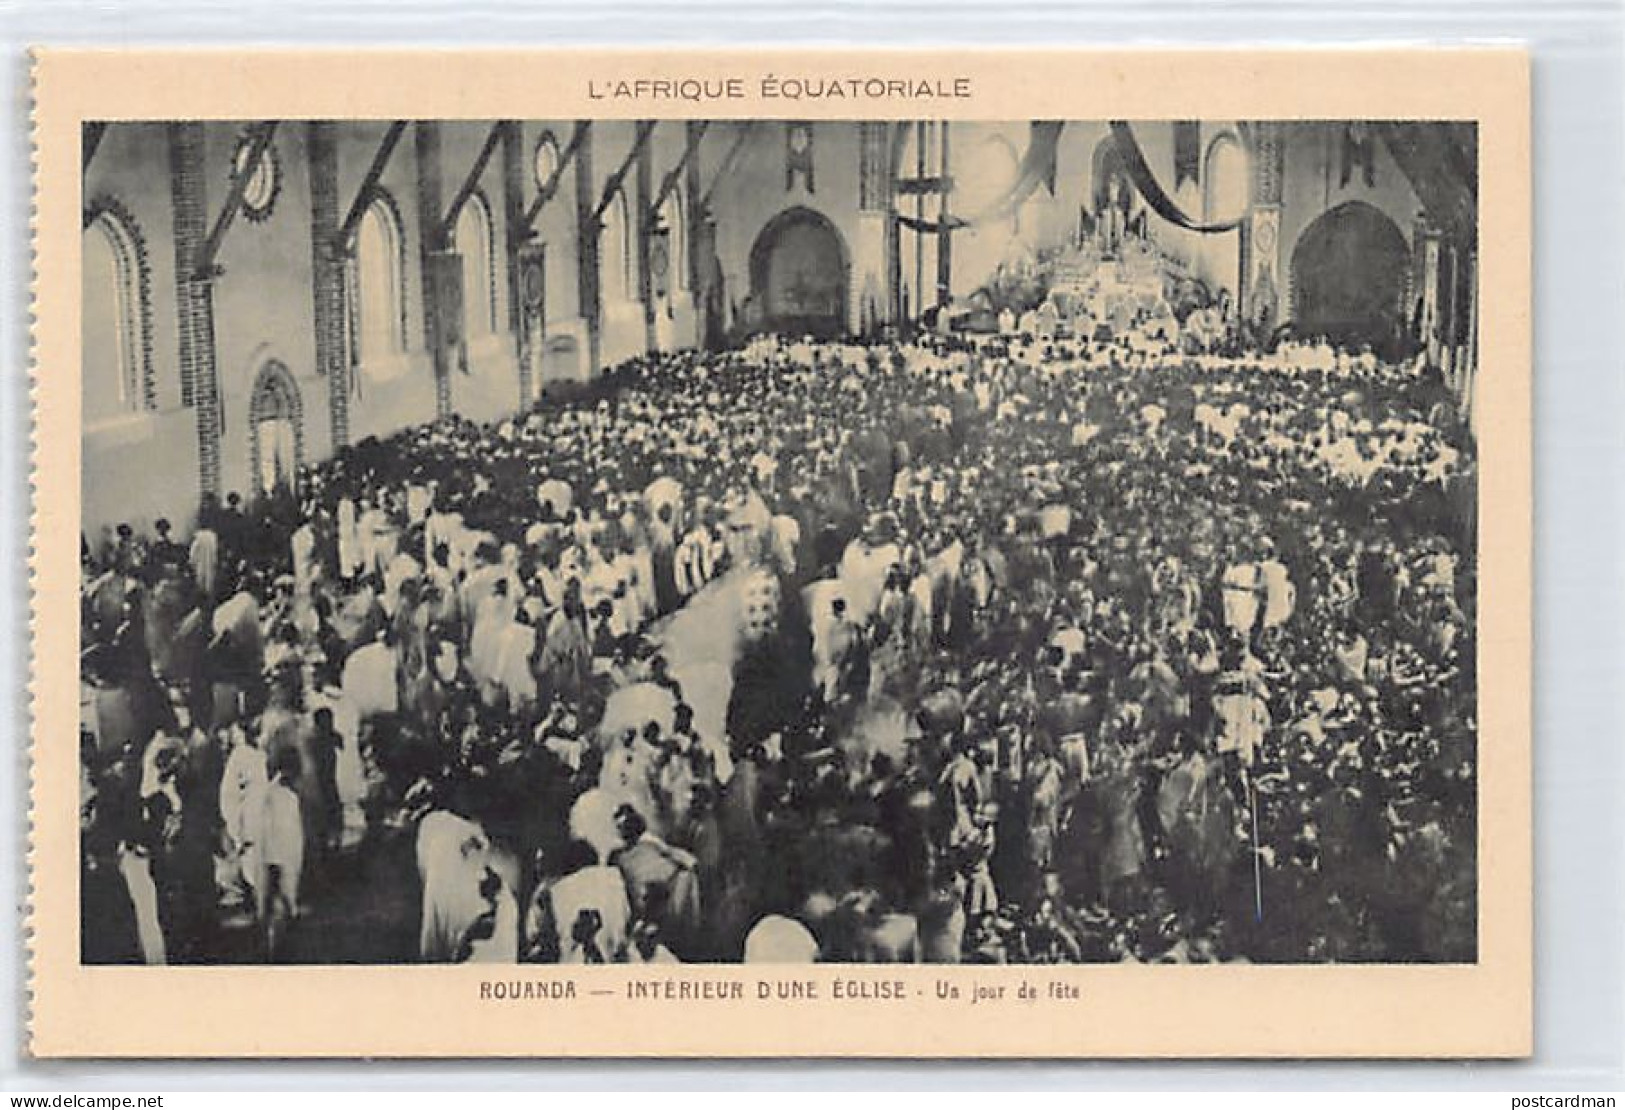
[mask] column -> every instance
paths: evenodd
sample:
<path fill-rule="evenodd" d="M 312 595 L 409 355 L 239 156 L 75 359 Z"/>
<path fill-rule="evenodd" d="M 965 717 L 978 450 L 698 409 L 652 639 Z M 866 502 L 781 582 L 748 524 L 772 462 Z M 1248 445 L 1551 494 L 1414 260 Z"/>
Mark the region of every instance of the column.
<path fill-rule="evenodd" d="M 1270 335 L 1282 315 L 1283 292 L 1286 286 L 1281 273 L 1279 236 L 1283 193 L 1285 140 L 1282 123 L 1254 121 L 1248 130 L 1251 141 L 1251 176 L 1248 213 L 1243 236 L 1243 273 L 1241 297 L 1241 320 L 1256 341 L 1261 342 Z"/>
<path fill-rule="evenodd" d="M 168 137 L 173 215 L 177 322 L 183 403 L 193 407 L 196 421 L 200 494 L 220 494 L 220 432 L 221 418 L 216 361 L 212 297 L 212 275 L 200 275 L 195 268 L 208 233 L 204 125 L 199 122 L 176 122 L 168 125 Z"/>
<path fill-rule="evenodd" d="M 337 171 L 337 150 L 333 124 L 319 121 L 307 124 L 307 141 L 310 163 L 312 275 L 316 370 L 326 378 L 332 450 L 336 452 L 348 444 L 349 361 L 346 328 L 345 262 L 337 240 L 340 223 Z"/>
<path fill-rule="evenodd" d="M 450 307 L 446 302 L 450 291 L 445 288 L 446 272 L 440 257 L 447 249 L 441 226 L 444 210 L 440 123 L 433 121 L 419 121 L 414 126 L 420 270 L 425 342 L 432 358 L 438 419 L 447 419 L 454 411 L 451 377 L 452 368 L 447 336 L 449 330 L 445 316 Z"/>
<path fill-rule="evenodd" d="M 578 150 L 575 160 L 575 190 L 577 211 L 575 248 L 577 253 L 579 314 L 587 323 L 589 346 L 588 357 L 589 377 L 597 378 L 601 367 L 601 314 L 598 248 L 599 224 L 594 215 L 597 197 L 592 168 L 592 152 L 593 136 L 590 127 Z"/>

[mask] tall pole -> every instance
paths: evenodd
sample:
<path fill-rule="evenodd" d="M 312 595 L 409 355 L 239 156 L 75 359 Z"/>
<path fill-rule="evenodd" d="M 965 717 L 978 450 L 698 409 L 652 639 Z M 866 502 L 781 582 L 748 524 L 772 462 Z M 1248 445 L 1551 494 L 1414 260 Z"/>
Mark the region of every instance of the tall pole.
<path fill-rule="evenodd" d="M 926 160 L 927 124 L 924 120 L 916 123 L 916 167 L 915 216 L 917 221 L 915 231 L 915 266 L 914 295 L 912 306 L 916 320 L 922 315 L 924 278 L 924 252 L 925 234 L 922 229 L 925 217 L 924 194 L 918 186 L 925 176 L 927 164 Z"/>
<path fill-rule="evenodd" d="M 950 122 L 942 120 L 939 124 L 940 145 L 939 154 L 939 190 L 937 252 L 937 291 L 936 303 L 940 309 L 945 309 L 951 299 L 951 229 L 949 225 L 949 209 Z"/>

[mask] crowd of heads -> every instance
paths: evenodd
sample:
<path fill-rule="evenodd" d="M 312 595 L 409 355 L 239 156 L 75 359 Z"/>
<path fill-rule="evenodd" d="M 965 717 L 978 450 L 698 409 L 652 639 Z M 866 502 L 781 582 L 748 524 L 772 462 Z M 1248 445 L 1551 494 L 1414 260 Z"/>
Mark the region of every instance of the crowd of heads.
<path fill-rule="evenodd" d="M 260 955 L 321 950 L 299 931 L 352 880 L 342 861 L 414 840 L 417 858 L 380 880 L 410 887 L 420 958 L 603 961 L 794 959 L 955 962 L 1472 960 L 1476 929 L 1475 459 L 1471 438 L 1435 382 L 1368 357 L 1331 363 L 1145 351 L 1020 334 L 838 344 L 761 338 L 736 351 L 655 354 L 620 367 L 592 390 L 489 426 L 449 419 L 350 447 L 253 504 L 206 502 L 186 543 L 164 522 L 85 541 L 85 895 L 116 903 L 129 926 L 86 936 L 98 959 L 222 960 L 247 922 Z"/>

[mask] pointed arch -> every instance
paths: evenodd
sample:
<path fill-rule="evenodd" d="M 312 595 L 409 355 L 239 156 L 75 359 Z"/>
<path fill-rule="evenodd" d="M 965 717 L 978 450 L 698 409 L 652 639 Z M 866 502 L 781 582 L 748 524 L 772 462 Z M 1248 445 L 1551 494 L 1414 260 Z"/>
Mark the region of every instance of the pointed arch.
<path fill-rule="evenodd" d="M 756 327 L 791 334 L 809 334 L 824 337 L 846 335 L 850 284 L 850 253 L 837 227 L 821 211 L 797 205 L 777 214 L 760 230 L 750 253 L 750 275 Z"/>
<path fill-rule="evenodd" d="M 1319 337 L 1352 348 L 1367 344 L 1379 354 L 1389 358 L 1402 347 L 1406 325 L 1406 300 L 1411 252 L 1409 244 L 1397 225 L 1380 209 L 1361 201 L 1347 201 L 1322 213 L 1301 233 L 1291 255 L 1291 293 L 1294 321 L 1301 335 Z"/>
<path fill-rule="evenodd" d="M 496 330 L 496 288 L 497 276 L 495 243 L 490 205 L 481 191 L 477 189 L 467 197 L 458 213 L 454 231 L 454 246 L 462 260 L 464 299 L 465 335 L 472 339 L 486 336 Z"/>
<path fill-rule="evenodd" d="M 624 189 L 617 189 L 605 210 L 598 242 L 599 256 L 599 268 L 603 300 L 607 305 L 635 300 L 635 285 L 632 262 L 633 229 L 627 200 Z"/>
<path fill-rule="evenodd" d="M 395 355 L 406 349 L 406 261 L 405 238 L 398 208 L 387 192 L 376 188 L 358 228 L 351 284 L 352 326 L 356 360 L 362 364 Z"/>
<path fill-rule="evenodd" d="M 304 455 L 302 398 L 295 377 L 279 359 L 271 358 L 265 361 L 256 375 L 249 402 L 250 472 L 257 494 L 270 494 L 283 484 L 291 491 L 295 490 Z"/>
<path fill-rule="evenodd" d="M 668 280 L 667 285 L 672 292 L 686 292 L 691 286 L 689 267 L 687 210 L 685 197 L 681 186 L 676 186 L 669 190 L 658 213 L 658 229 L 665 238 Z"/>
<path fill-rule="evenodd" d="M 1209 144 L 1204 157 L 1203 192 L 1203 221 L 1210 224 L 1233 220 L 1245 211 L 1248 200 L 1249 173 L 1245 149 L 1234 132 L 1224 131 L 1215 136 Z"/>
<path fill-rule="evenodd" d="M 82 362 L 84 369 L 83 413 L 88 420 L 149 411 L 157 408 L 151 349 L 150 269 L 145 241 L 132 214 L 111 198 L 100 198 L 86 211 L 82 261 Z"/>

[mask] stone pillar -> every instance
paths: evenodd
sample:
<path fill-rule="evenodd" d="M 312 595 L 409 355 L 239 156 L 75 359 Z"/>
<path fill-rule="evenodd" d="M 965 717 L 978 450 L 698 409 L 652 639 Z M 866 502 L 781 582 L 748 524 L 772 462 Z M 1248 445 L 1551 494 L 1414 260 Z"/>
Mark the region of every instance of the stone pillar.
<path fill-rule="evenodd" d="M 173 214 L 177 322 L 183 403 L 194 409 L 198 442 L 199 493 L 220 494 L 221 404 L 217 378 L 212 295 L 212 274 L 198 274 L 197 265 L 208 231 L 204 125 L 200 122 L 178 122 L 167 125 Z"/>
<path fill-rule="evenodd" d="M 1254 121 L 1248 129 L 1251 149 L 1251 177 L 1248 209 L 1243 238 L 1243 270 L 1241 300 L 1241 320 L 1256 340 L 1266 339 L 1284 316 L 1287 285 L 1281 270 L 1279 240 L 1284 182 L 1285 125 L 1272 121 Z"/>
<path fill-rule="evenodd" d="M 350 371 L 346 313 L 346 262 L 337 239 L 340 225 L 336 138 L 332 122 L 314 121 L 307 126 L 310 173 L 313 316 L 315 335 L 315 367 L 327 382 L 331 448 L 336 453 L 349 443 L 348 410 Z"/>
<path fill-rule="evenodd" d="M 436 257 L 447 250 L 441 227 L 444 210 L 440 124 L 435 121 L 418 121 L 414 127 L 420 274 L 425 343 L 432 359 L 435 382 L 437 419 L 447 419 L 454 411 L 451 377 L 453 371 L 451 353 L 444 338 L 443 314 L 447 307 L 441 302 L 446 292 L 441 286 Z"/>
<path fill-rule="evenodd" d="M 507 120 L 501 142 L 504 220 L 502 240 L 508 280 L 508 325 L 513 337 L 518 371 L 519 408 L 522 413 L 530 407 L 534 394 L 533 359 L 535 354 L 523 302 L 521 259 L 529 231 L 521 226 L 525 213 L 525 156 L 522 127 L 518 120 Z"/>
<path fill-rule="evenodd" d="M 576 237 L 579 313 L 587 325 L 589 345 L 588 358 L 589 377 L 596 378 L 601 370 L 601 312 L 598 247 L 600 224 L 593 214 L 597 203 L 597 192 L 592 165 L 592 132 L 591 123 L 575 157 Z"/>
<path fill-rule="evenodd" d="M 637 294 L 641 303 L 645 334 L 645 351 L 652 353 L 658 349 L 656 330 L 652 275 L 650 261 L 650 247 L 654 214 L 650 210 L 652 199 L 652 157 L 653 135 L 638 151 L 635 170 L 634 226 L 630 231 L 634 234 Z M 674 277 L 668 274 L 668 282 L 674 282 Z"/>
<path fill-rule="evenodd" d="M 950 169 L 950 122 L 945 120 L 939 123 L 939 181 L 940 185 L 938 213 L 939 228 L 937 242 L 936 305 L 944 309 L 952 298 L 951 263 L 952 232 L 949 225 L 949 214 L 950 210 L 948 180 Z"/>

